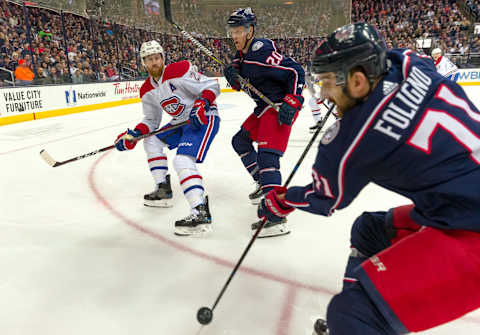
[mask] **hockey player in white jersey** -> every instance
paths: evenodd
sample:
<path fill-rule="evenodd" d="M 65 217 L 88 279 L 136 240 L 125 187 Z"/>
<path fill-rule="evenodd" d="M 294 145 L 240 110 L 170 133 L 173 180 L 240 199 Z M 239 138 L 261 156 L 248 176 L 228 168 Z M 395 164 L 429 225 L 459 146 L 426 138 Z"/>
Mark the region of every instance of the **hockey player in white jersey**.
<path fill-rule="evenodd" d="M 440 48 L 436 48 L 432 50 L 431 55 L 433 59 L 438 73 L 447 78 L 451 79 L 454 74 L 458 71 L 458 67 L 446 57 L 447 56 L 442 55 L 442 51 Z"/>
<path fill-rule="evenodd" d="M 311 95 L 311 97 L 308 102 L 312 115 L 314 121 L 314 125 L 309 128 L 310 133 L 315 133 L 319 126 L 321 121 L 324 114 L 328 111 L 329 107 L 325 102 L 326 100 L 321 97 L 320 88 L 317 81 L 316 83 L 310 74 L 309 74 L 305 76 L 306 86 Z"/>
<path fill-rule="evenodd" d="M 182 189 L 191 209 L 190 215 L 175 222 L 175 235 L 185 235 L 200 234 L 211 230 L 211 216 L 207 197 L 203 186 L 201 173 L 197 170 L 197 163 L 202 163 L 214 138 L 218 132 L 220 121 L 215 101 L 220 92 L 219 84 L 215 79 L 211 79 L 197 72 L 190 62 L 182 61 L 166 65 L 163 47 L 155 40 L 143 43 L 140 50 L 140 57 L 149 74 L 140 91 L 140 95 L 144 117 L 133 129 L 128 129 L 117 137 L 115 145 L 119 151 L 130 150 L 136 146 L 135 138 L 159 128 L 162 118 L 163 110 L 173 118 L 163 128 L 167 128 L 188 120 L 189 123 L 181 127 L 147 138 L 143 141 L 150 170 L 156 186 L 154 191 L 144 196 L 145 206 L 164 207 L 171 207 L 172 192 L 168 170 L 167 157 L 163 149 L 178 149 L 172 162 Z"/>

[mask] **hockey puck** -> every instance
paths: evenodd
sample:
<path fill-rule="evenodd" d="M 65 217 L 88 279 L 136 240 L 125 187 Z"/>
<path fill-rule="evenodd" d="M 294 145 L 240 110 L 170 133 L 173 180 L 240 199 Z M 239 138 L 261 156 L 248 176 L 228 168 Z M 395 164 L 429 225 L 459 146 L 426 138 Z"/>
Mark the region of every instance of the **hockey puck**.
<path fill-rule="evenodd" d="M 205 325 L 210 323 L 213 317 L 213 313 L 211 309 L 207 307 L 202 307 L 198 310 L 197 315 L 197 319 L 200 324 Z"/>

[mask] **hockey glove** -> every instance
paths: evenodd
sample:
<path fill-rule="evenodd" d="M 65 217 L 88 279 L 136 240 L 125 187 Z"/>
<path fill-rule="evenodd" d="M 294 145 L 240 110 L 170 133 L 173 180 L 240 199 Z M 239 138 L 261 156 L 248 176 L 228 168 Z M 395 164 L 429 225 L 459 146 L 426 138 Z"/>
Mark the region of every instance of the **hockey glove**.
<path fill-rule="evenodd" d="M 141 131 L 135 128 L 134 130 L 128 129 L 124 132 L 119 135 L 118 136 L 115 142 L 115 146 L 117 150 L 122 151 L 129 150 L 133 149 L 136 145 L 137 141 L 135 139 L 142 135 Z"/>
<path fill-rule="evenodd" d="M 206 125 L 208 123 L 208 119 L 206 115 L 206 114 L 209 110 L 210 106 L 210 104 L 208 100 L 204 98 L 202 98 L 195 100 L 195 101 L 189 116 L 191 126 L 197 129 L 199 129 L 202 125 Z"/>
<path fill-rule="evenodd" d="M 294 207 L 289 206 L 285 201 L 279 198 L 279 195 L 286 193 L 287 189 L 285 187 L 277 186 L 265 195 L 258 207 L 257 214 L 260 219 L 266 219 L 272 222 L 279 222 L 294 210 Z"/>
<path fill-rule="evenodd" d="M 238 81 L 239 69 L 239 63 L 237 62 L 233 62 L 225 67 L 224 70 L 224 75 L 227 81 L 234 90 L 239 91 L 241 90 L 241 86 L 239 80 Z"/>
<path fill-rule="evenodd" d="M 292 124 L 296 114 L 298 112 L 301 110 L 304 99 L 301 95 L 296 95 L 288 94 L 283 98 L 283 102 L 280 108 L 278 114 L 278 120 L 280 124 L 292 125 Z"/>

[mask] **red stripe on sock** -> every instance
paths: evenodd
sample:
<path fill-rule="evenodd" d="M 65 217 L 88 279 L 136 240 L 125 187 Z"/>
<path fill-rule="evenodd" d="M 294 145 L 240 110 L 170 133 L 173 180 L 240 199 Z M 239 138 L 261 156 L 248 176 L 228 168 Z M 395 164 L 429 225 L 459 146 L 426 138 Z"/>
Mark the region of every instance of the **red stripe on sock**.
<path fill-rule="evenodd" d="M 165 160 L 168 158 L 165 156 L 161 156 L 163 157 L 156 157 L 149 159 L 148 158 L 148 163 L 153 162 L 151 161 L 161 160 Z"/>
<path fill-rule="evenodd" d="M 192 175 L 184 179 L 180 182 L 181 185 L 187 181 L 194 178 L 202 179 L 202 176 L 198 175 Z"/>

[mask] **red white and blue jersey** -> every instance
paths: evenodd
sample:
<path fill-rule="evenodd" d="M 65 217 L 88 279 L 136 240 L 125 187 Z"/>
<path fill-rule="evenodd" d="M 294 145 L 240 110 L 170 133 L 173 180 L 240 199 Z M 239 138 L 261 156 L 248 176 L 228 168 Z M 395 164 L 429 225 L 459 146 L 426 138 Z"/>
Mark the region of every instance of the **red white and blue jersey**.
<path fill-rule="evenodd" d="M 377 85 L 366 101 L 357 105 L 327 130 L 321 141 L 312 172 L 314 182 L 304 187 L 290 187 L 286 195 L 287 204 L 315 214 L 330 215 L 336 210 L 347 207 L 367 184 L 371 182 L 411 199 L 416 206 L 410 217 L 419 224 L 444 229 L 462 229 L 480 231 L 480 113 L 459 85 L 441 76 L 436 70 L 432 61 L 416 54 L 410 50 L 395 49 L 388 52 L 389 71 Z"/>
<path fill-rule="evenodd" d="M 233 62 L 240 62 L 240 68 L 239 72 L 242 77 L 249 80 L 251 84 L 274 103 L 281 103 L 286 94 L 301 95 L 305 84 L 305 74 L 303 68 L 295 61 L 291 57 L 286 57 L 280 54 L 274 42 L 268 39 L 260 39 L 254 38 L 250 45 L 247 54 L 237 51 Z M 261 115 L 267 106 L 267 104 L 251 91 L 250 95 L 255 101 L 257 106 L 254 111 L 257 116 Z"/>
<path fill-rule="evenodd" d="M 189 115 L 195 100 L 201 97 L 206 98 L 210 103 L 210 109 L 206 114 L 207 116 L 214 115 L 218 115 L 215 99 L 220 93 L 220 89 L 218 81 L 213 78 L 209 78 L 197 72 L 190 62 L 186 61 L 181 61 L 164 66 L 163 74 L 157 83 L 152 77 L 148 77 L 140 89 L 140 95 L 144 117 L 140 124 L 136 128 L 143 128 L 142 133 L 151 132 L 157 129 L 161 123 L 163 110 L 172 117 L 171 124 L 175 124 L 180 123 L 189 119 Z"/>

